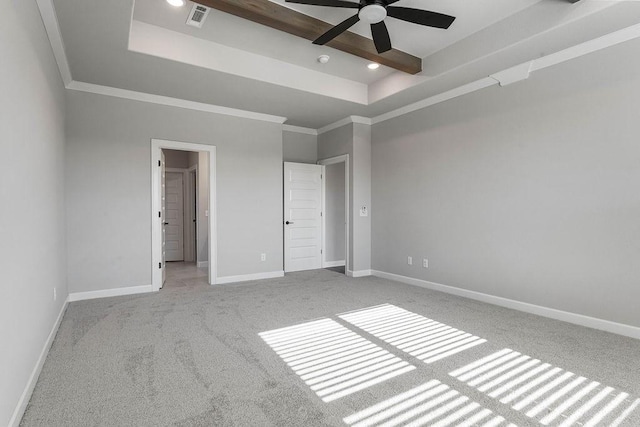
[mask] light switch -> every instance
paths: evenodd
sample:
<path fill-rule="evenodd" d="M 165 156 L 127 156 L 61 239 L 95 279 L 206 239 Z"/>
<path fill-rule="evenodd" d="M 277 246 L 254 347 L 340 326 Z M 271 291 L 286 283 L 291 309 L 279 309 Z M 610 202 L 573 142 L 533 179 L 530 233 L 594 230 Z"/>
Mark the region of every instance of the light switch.
<path fill-rule="evenodd" d="M 366 206 L 362 206 L 360 209 L 360 216 L 363 217 L 367 217 L 368 215 L 368 208 Z"/>

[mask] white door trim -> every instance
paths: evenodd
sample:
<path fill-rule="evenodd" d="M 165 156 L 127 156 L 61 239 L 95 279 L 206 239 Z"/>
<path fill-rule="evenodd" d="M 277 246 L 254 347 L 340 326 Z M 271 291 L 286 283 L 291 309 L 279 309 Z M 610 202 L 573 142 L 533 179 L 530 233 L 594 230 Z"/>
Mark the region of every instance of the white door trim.
<path fill-rule="evenodd" d="M 158 291 L 161 287 L 162 283 L 161 257 L 162 229 L 158 213 L 161 209 L 161 201 L 159 196 L 160 188 L 160 177 L 158 163 L 160 161 L 162 149 L 171 149 L 187 151 L 204 152 L 209 152 L 209 204 L 208 208 L 209 214 L 208 256 L 209 276 L 209 282 L 212 286 L 216 283 L 217 271 L 217 211 L 216 188 L 216 147 L 211 145 L 156 139 L 151 139 L 151 186 L 152 202 L 151 206 L 152 230 L 151 252 L 152 258 L 152 282 L 153 290 Z"/>
<path fill-rule="evenodd" d="M 197 250 L 196 246 L 197 236 L 197 213 L 198 195 L 196 194 L 194 199 L 193 190 L 196 188 L 197 176 L 198 171 L 197 164 L 196 164 L 185 170 L 185 176 L 187 180 L 185 189 L 187 193 L 185 200 L 186 207 L 185 222 L 185 231 L 185 251 L 188 247 L 188 251 L 184 252 L 189 255 L 190 262 L 197 262 Z M 193 219 L 196 219 L 196 228 L 193 227 Z M 192 173 L 196 176 L 192 179 Z"/>
<path fill-rule="evenodd" d="M 345 272 L 349 271 L 350 225 L 350 213 L 349 202 L 350 198 L 349 187 L 350 180 L 349 173 L 349 155 L 347 154 L 316 161 L 318 165 L 325 166 L 344 162 L 345 166 L 345 264 Z M 326 173 L 323 167 L 322 194 L 322 210 L 323 214 L 322 221 L 322 268 L 334 266 L 332 263 L 325 260 L 326 252 L 325 241 L 326 243 L 326 214 L 326 202 L 325 198 L 326 184 Z"/>

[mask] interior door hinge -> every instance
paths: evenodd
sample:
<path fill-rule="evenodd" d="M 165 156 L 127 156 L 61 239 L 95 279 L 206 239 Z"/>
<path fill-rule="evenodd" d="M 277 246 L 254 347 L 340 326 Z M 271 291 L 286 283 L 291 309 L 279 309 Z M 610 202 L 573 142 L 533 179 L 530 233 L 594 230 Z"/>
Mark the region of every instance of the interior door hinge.
<path fill-rule="evenodd" d="M 162 267 L 162 263 L 160 261 L 159 265 L 159 269 L 163 268 Z"/>
<path fill-rule="evenodd" d="M 320 214 L 321 218 L 323 215 L 323 213 L 321 211 Z"/>
<path fill-rule="evenodd" d="M 161 218 L 161 211 L 158 212 L 158 217 Z"/>
<path fill-rule="evenodd" d="M 161 165 L 161 160 L 158 160 L 158 167 L 162 166 Z"/>

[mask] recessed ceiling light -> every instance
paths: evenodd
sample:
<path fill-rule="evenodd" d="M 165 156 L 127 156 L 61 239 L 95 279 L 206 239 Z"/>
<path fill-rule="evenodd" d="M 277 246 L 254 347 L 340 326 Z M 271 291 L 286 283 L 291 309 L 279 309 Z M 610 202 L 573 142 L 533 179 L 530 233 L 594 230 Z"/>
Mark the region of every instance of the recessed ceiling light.
<path fill-rule="evenodd" d="M 166 0 L 169 4 L 175 7 L 179 7 L 184 6 L 185 2 L 184 0 Z"/>
<path fill-rule="evenodd" d="M 317 59 L 318 62 L 322 64 L 324 64 L 328 63 L 329 59 L 330 59 L 329 55 L 320 55 Z"/>
<path fill-rule="evenodd" d="M 368 68 L 372 70 L 374 70 L 378 68 L 379 68 L 380 65 L 377 63 L 371 63 L 367 65 Z"/>

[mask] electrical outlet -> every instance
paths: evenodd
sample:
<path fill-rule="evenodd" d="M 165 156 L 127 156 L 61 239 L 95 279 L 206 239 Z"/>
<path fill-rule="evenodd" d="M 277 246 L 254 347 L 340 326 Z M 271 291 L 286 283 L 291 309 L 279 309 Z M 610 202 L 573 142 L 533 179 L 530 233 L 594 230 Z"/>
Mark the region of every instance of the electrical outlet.
<path fill-rule="evenodd" d="M 53 291 L 53 300 L 56 301 L 57 299 L 57 290 L 54 286 Z"/>
<path fill-rule="evenodd" d="M 409 256 L 407 258 L 407 263 L 408 265 L 412 265 L 412 258 L 413 257 Z"/>
<path fill-rule="evenodd" d="M 262 262 L 266 261 L 266 253 L 262 253 L 261 256 L 261 260 Z"/>
<path fill-rule="evenodd" d="M 429 259 L 425 258 L 423 260 L 423 268 L 428 268 L 429 266 L 428 260 Z"/>

